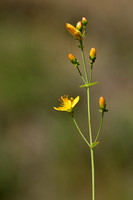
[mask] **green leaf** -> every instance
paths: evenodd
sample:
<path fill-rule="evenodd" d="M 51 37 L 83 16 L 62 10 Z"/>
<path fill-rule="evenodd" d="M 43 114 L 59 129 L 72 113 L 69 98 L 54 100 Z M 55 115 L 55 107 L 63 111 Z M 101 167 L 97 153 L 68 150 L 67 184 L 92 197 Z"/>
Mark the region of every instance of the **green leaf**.
<path fill-rule="evenodd" d="M 91 144 L 90 147 L 91 148 L 93 148 L 99 144 L 99 141 L 96 142 Z"/>
<path fill-rule="evenodd" d="M 98 110 L 100 112 L 104 112 L 102 110 Z"/>
<path fill-rule="evenodd" d="M 97 81 L 95 82 L 90 83 L 83 85 L 81 85 L 80 88 L 87 87 L 89 87 L 97 84 L 99 82 Z"/>

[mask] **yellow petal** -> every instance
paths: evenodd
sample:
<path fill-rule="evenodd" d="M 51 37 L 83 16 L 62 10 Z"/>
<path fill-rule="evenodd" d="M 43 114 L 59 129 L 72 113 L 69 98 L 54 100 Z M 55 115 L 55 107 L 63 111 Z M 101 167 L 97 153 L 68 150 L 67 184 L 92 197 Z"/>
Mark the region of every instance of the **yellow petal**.
<path fill-rule="evenodd" d="M 61 100 L 63 101 L 64 99 L 67 100 L 68 100 L 68 95 L 63 95 L 65 96 L 61 96 Z"/>
<path fill-rule="evenodd" d="M 64 107 L 57 107 L 59 108 L 54 107 L 55 110 L 62 111 L 66 111 L 68 110 Z"/>
<path fill-rule="evenodd" d="M 66 108 L 67 109 L 71 109 L 71 102 L 68 98 L 68 95 L 63 96 L 65 97 L 61 97 L 62 101 L 62 102 L 61 106 Z"/>
<path fill-rule="evenodd" d="M 79 100 L 79 96 L 78 96 L 73 100 L 72 104 L 72 108 L 77 104 Z"/>

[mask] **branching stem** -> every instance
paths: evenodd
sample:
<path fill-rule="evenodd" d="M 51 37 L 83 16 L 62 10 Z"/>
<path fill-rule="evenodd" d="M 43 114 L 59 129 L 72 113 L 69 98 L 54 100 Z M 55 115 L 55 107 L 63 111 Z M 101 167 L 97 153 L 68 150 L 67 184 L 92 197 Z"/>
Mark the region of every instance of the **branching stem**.
<path fill-rule="evenodd" d="M 99 137 L 102 126 L 103 123 L 104 111 L 102 111 L 102 114 L 100 126 L 98 132 L 94 143 L 97 142 L 97 141 Z"/>
<path fill-rule="evenodd" d="M 86 138 L 85 138 L 78 125 L 73 115 L 72 116 L 73 120 L 75 124 L 75 125 L 83 139 L 90 148 L 90 145 Z"/>

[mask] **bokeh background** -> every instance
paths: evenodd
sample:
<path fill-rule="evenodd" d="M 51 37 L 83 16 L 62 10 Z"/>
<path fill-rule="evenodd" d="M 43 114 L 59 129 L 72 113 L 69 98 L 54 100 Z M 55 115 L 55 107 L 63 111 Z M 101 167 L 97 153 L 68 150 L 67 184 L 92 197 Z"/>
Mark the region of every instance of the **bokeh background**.
<path fill-rule="evenodd" d="M 97 59 L 94 66 L 93 75 L 93 80 L 100 83 L 91 89 L 91 104 L 93 132 L 95 136 L 99 127 L 100 117 L 98 102 L 100 96 L 104 96 L 106 100 L 109 112 L 105 114 L 104 122 L 100 138 L 100 143 L 95 149 L 96 199 L 101 200 L 133 200 L 133 89 L 133 14 L 132 10 L 133 4 L 133 0 L 113 0 L 75 1 L 69 0 L 65 1 L 57 0 L 1 0 L 0 3 L 0 200 L 7 200 L 84 200 L 91 199 L 91 180 L 90 153 L 88 148 L 80 136 L 75 127 L 70 116 L 66 113 L 58 112 L 53 109 L 53 106 L 58 106 L 58 100 L 61 95 L 67 94 L 73 97 L 80 96 L 80 101 L 75 108 L 75 114 L 78 124 L 88 138 L 87 112 L 86 101 L 86 90 L 78 87 L 83 83 L 74 66 L 72 66 L 67 57 L 68 53 L 72 53 L 82 62 L 80 50 L 78 47 L 78 43 L 66 30 L 65 23 L 68 22 L 74 25 L 84 16 L 88 19 L 87 36 L 84 41 L 85 53 L 88 64 L 89 62 L 88 57 L 91 46 L 97 48 Z"/>

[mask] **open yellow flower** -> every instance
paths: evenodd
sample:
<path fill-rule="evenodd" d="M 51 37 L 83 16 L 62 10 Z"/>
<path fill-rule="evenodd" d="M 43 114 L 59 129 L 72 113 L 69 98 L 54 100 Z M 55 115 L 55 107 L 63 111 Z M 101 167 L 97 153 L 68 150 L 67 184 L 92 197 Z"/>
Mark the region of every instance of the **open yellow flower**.
<path fill-rule="evenodd" d="M 68 100 L 68 95 L 63 95 L 65 96 L 61 96 L 61 100 L 59 99 L 61 102 L 60 107 L 56 108 L 55 106 L 54 108 L 55 110 L 62 111 L 72 112 L 73 107 L 77 104 L 79 100 L 79 96 L 77 96 L 74 100 L 72 97 L 69 99 Z"/>

